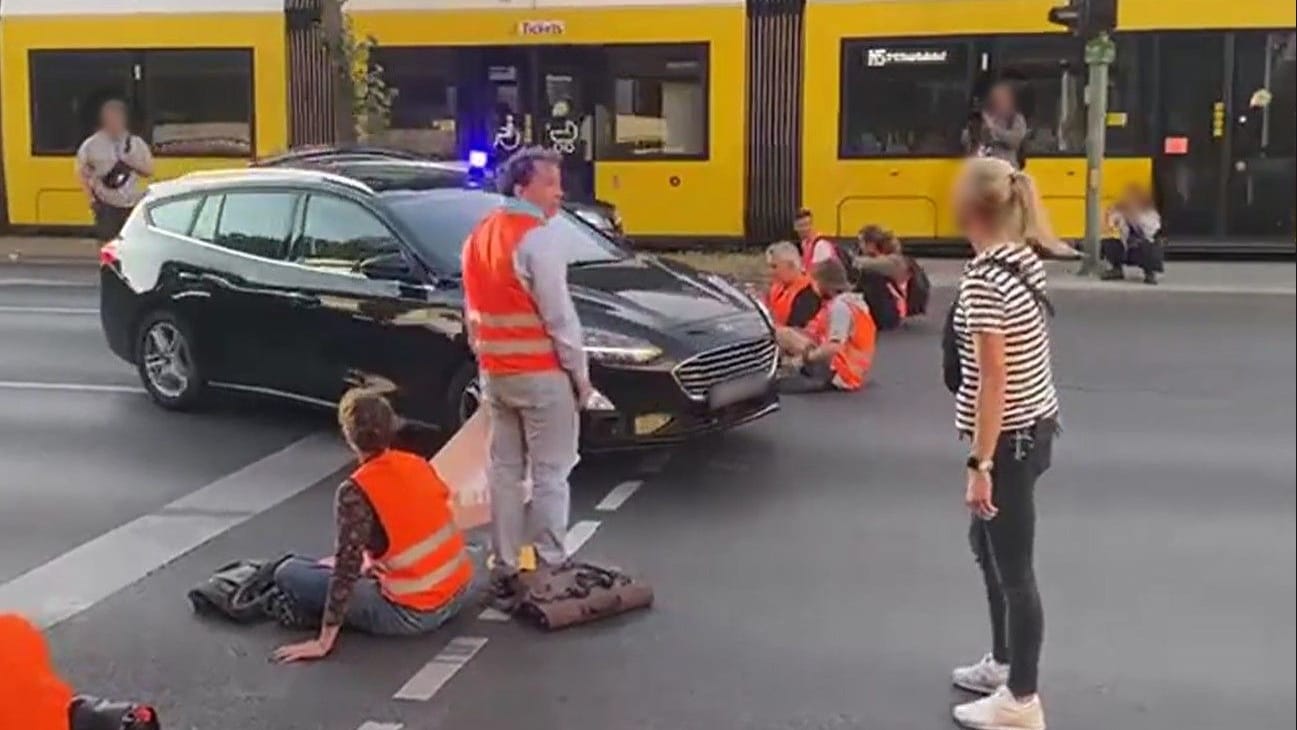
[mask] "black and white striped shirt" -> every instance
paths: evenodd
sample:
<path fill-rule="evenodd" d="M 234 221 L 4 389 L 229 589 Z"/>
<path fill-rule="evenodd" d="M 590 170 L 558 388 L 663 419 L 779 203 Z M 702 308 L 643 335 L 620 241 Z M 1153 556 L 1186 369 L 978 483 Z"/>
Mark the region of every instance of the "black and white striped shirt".
<path fill-rule="evenodd" d="M 973 335 L 977 333 L 1004 334 L 1007 377 L 1002 431 L 1016 430 L 1058 414 L 1058 406 L 1051 366 L 1050 346 L 1045 312 L 1027 285 L 1044 295 L 1046 279 L 1043 263 L 1029 247 L 1016 244 L 1002 244 L 981 252 L 966 265 L 959 287 L 954 323 L 963 379 L 956 396 L 956 425 L 961 432 L 970 433 L 974 430 L 979 373 L 973 350 Z"/>

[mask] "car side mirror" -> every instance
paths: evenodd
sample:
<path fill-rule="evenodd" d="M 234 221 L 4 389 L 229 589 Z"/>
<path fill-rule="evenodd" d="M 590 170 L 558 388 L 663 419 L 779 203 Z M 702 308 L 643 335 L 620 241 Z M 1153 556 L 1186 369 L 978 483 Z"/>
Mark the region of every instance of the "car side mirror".
<path fill-rule="evenodd" d="M 398 252 L 392 252 L 371 257 L 358 263 L 356 270 L 370 279 L 383 280 L 410 281 L 417 279 L 415 271 L 402 254 Z"/>

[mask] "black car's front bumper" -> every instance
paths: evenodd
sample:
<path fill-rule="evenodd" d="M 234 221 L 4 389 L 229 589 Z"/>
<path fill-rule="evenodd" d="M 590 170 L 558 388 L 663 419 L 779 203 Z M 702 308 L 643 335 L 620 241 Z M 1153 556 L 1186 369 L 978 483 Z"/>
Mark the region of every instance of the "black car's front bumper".
<path fill-rule="evenodd" d="M 615 410 L 587 410 L 582 413 L 582 449 L 589 452 L 655 447 L 680 443 L 702 435 L 723 431 L 749 423 L 779 410 L 779 401 L 773 376 L 759 395 L 716 409 L 687 397 L 669 372 L 651 373 L 594 368 L 591 373 L 594 385 L 616 406 Z"/>

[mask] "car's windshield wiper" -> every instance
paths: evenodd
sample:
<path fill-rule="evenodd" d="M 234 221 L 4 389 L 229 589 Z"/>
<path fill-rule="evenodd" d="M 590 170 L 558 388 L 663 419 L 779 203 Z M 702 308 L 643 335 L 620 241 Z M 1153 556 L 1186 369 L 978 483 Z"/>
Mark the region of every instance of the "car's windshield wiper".
<path fill-rule="evenodd" d="M 600 258 L 596 259 L 580 259 L 568 262 L 569 268 L 575 268 L 613 263 L 620 260 L 616 258 Z"/>

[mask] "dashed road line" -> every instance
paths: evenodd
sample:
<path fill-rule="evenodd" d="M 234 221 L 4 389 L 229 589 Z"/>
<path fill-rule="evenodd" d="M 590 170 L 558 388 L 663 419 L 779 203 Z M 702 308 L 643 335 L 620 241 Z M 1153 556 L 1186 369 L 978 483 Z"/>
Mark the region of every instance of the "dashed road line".
<path fill-rule="evenodd" d="M 67 383 L 28 381 L 0 381 L 0 390 L 25 390 L 48 391 L 83 392 L 142 394 L 147 392 L 144 388 L 137 386 L 78 383 Z"/>
<path fill-rule="evenodd" d="M 608 512 L 617 511 L 643 484 L 642 480 L 629 480 L 621 483 L 614 487 L 595 507 L 595 511 Z"/>
<path fill-rule="evenodd" d="M 508 614 L 493 607 L 487 607 L 479 614 L 478 619 L 483 621 L 494 622 L 507 622 L 511 620 L 511 616 Z"/>
<path fill-rule="evenodd" d="M 99 315 L 99 308 L 79 307 L 26 306 L 8 305 L 0 305 L 0 314 L 45 314 L 68 315 Z"/>
<path fill-rule="evenodd" d="M 392 698 L 399 700 L 414 701 L 428 701 L 464 666 L 477 654 L 488 641 L 485 637 L 469 637 L 456 637 L 410 679 Z"/>
<path fill-rule="evenodd" d="M 367 721 L 359 727 L 358 730 L 403 730 L 404 726 L 402 723 L 383 723 L 372 721 Z"/>
<path fill-rule="evenodd" d="M 566 552 L 569 556 L 575 554 L 595 533 L 601 524 L 599 521 L 587 520 L 582 520 L 571 526 L 566 534 L 565 545 Z"/>

